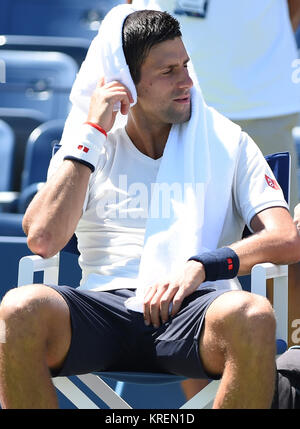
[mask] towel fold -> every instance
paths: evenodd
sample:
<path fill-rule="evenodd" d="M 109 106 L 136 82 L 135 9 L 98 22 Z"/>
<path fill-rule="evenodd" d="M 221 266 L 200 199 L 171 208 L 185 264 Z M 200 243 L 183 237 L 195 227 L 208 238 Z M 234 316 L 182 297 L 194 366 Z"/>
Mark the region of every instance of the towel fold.
<path fill-rule="evenodd" d="M 240 128 L 205 104 L 196 76 L 190 64 L 189 69 L 194 85 L 191 91 L 192 114 L 188 122 L 173 125 L 167 141 L 161 162 L 151 200 L 150 214 L 160 212 L 159 216 L 149 216 L 147 220 L 143 253 L 141 258 L 136 295 L 125 303 L 127 307 L 136 311 L 142 311 L 143 297 L 149 286 L 163 279 L 169 279 L 179 271 L 191 255 L 214 249 L 217 247 L 231 193 L 231 186 L 240 139 Z M 115 7 L 106 16 L 102 22 L 98 34 L 93 41 L 75 82 L 71 93 L 72 109 L 67 119 L 61 143 L 66 145 L 76 131 L 76 125 L 86 121 L 91 95 L 102 75 L 106 81 L 118 80 L 128 87 L 136 103 L 137 97 L 135 86 L 131 78 L 122 47 L 122 28 L 125 18 L 136 9 L 128 4 Z M 213 183 L 213 172 L 216 168 L 224 173 L 222 183 Z M 230 281 L 218 281 L 224 287 L 229 287 Z M 218 200 L 212 204 L 213 195 L 218 195 Z M 167 211 L 163 212 L 166 204 Z"/>

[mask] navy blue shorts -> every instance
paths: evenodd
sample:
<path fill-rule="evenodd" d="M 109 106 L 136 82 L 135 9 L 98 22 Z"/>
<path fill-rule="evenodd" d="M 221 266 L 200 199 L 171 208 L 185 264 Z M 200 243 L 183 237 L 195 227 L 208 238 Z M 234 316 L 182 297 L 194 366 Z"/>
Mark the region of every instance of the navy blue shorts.
<path fill-rule="evenodd" d="M 135 290 L 123 289 L 108 291 L 85 291 L 66 286 L 50 286 L 61 294 L 69 306 L 71 318 L 72 336 L 70 348 L 64 363 L 60 370 L 52 372 L 52 376 L 62 376 L 89 373 L 95 371 L 124 371 L 157 372 L 169 373 L 194 378 L 213 378 L 203 368 L 199 354 L 199 342 L 200 334 L 208 307 L 215 299 L 228 290 L 217 290 L 213 288 L 202 288 L 185 298 L 179 312 L 170 320 L 158 328 L 144 325 L 143 314 L 129 310 L 124 306 L 124 301 L 135 294 Z"/>

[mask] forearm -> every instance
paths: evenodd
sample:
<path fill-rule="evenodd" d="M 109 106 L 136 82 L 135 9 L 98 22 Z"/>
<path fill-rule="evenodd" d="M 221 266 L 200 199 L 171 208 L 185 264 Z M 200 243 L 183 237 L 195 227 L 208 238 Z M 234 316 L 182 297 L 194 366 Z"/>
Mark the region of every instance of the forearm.
<path fill-rule="evenodd" d="M 276 237 L 273 238 L 269 237 L 268 238 L 264 237 L 264 233 L 259 236 L 252 236 L 229 246 L 237 253 L 240 261 L 240 266 L 238 275 L 244 275 L 249 274 L 252 268 L 256 264 L 266 262 L 271 262 L 275 264 L 290 264 L 296 262 L 297 258 L 293 256 L 294 252 L 292 243 L 283 243 L 276 239 Z"/>
<path fill-rule="evenodd" d="M 292 25 L 294 31 L 296 31 L 300 23 L 300 0 L 288 0 L 288 5 L 290 18 Z"/>
<path fill-rule="evenodd" d="M 276 264 L 291 264 L 299 261 L 300 255 L 300 240 L 295 227 L 287 212 L 286 219 L 284 219 L 281 225 L 268 227 L 252 235 L 229 246 L 236 252 L 239 257 L 240 262 L 239 275 L 249 274 L 253 266 L 258 263 L 269 262 Z"/>
<path fill-rule="evenodd" d="M 28 245 L 32 252 L 40 255 L 44 257 L 50 257 L 60 251 L 69 240 L 75 231 L 77 224 L 81 216 L 85 197 L 91 172 L 89 168 L 77 162 L 65 160 L 55 175 L 54 174 L 31 202 L 24 216 L 23 223 L 23 228 L 28 238 Z"/>

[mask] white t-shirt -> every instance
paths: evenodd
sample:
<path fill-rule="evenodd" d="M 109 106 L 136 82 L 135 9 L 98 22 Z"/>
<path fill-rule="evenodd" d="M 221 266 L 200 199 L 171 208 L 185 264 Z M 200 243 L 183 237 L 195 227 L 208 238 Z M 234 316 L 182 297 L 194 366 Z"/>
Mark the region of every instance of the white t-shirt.
<path fill-rule="evenodd" d="M 80 287 L 85 289 L 118 288 L 124 287 L 135 288 L 135 280 L 138 274 L 140 260 L 143 249 L 145 229 L 150 206 L 152 184 L 155 183 L 161 159 L 155 160 L 141 153 L 134 145 L 123 128 L 110 133 L 102 148 L 102 152 L 97 168 L 91 176 L 82 215 L 76 230 L 80 254 L 79 263 L 82 269 L 82 279 Z M 257 146 L 247 134 L 241 133 L 240 150 L 232 185 L 232 191 L 223 228 L 219 242 L 219 247 L 233 243 L 241 238 L 245 223 L 249 224 L 254 215 L 267 207 L 276 206 L 287 207 L 281 190 L 273 186 L 274 177 Z M 65 152 L 64 145 L 51 160 L 48 174 L 49 178 L 62 163 Z M 217 196 L 212 196 L 215 200 L 218 211 Z"/>
<path fill-rule="evenodd" d="M 159 8 L 172 14 L 180 21 L 184 44 L 193 62 L 206 102 L 218 111 L 233 120 L 252 119 L 291 114 L 300 111 L 300 83 L 291 77 L 297 72 L 297 62 L 298 55 L 295 38 L 289 18 L 287 0 L 207 0 L 207 7 L 205 17 L 195 17 L 174 13 L 178 9 L 190 11 L 201 10 L 205 2 L 201 0 L 178 1 L 174 0 L 133 0 L 133 6 L 140 8 L 155 9 Z"/>

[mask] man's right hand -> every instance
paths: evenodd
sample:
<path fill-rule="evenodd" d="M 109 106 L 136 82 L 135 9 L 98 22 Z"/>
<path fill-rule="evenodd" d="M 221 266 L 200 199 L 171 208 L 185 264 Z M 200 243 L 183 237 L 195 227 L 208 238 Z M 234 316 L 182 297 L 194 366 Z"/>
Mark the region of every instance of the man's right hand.
<path fill-rule="evenodd" d="M 109 132 L 113 126 L 117 112 L 114 110 L 114 106 L 120 104 L 120 111 L 123 115 L 127 115 L 129 111 L 131 102 L 133 104 L 133 99 L 131 93 L 124 85 L 117 81 L 113 81 L 105 84 L 103 77 L 99 82 L 91 98 L 90 106 L 87 121 L 95 123 L 102 127 L 107 132 Z"/>

